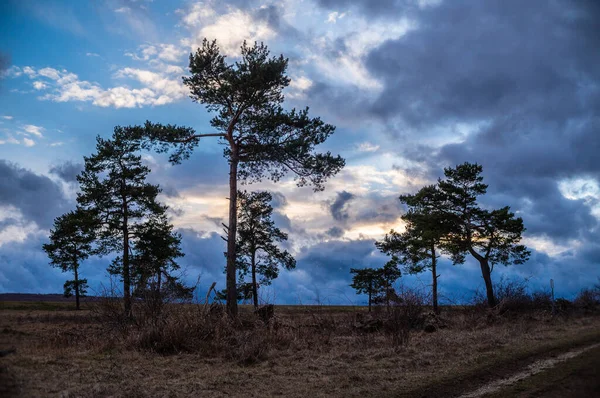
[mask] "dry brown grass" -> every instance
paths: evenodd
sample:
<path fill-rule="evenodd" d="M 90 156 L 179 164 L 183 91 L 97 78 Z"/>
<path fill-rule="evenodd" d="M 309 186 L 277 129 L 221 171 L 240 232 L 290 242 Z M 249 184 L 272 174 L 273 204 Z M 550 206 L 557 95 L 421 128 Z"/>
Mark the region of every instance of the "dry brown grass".
<path fill-rule="evenodd" d="M 366 333 L 353 327 L 364 314 L 363 310 L 315 308 L 286 308 L 279 312 L 276 321 L 266 325 L 247 312 L 242 314 L 241 321 L 233 323 L 217 312 L 207 314 L 200 306 L 172 306 L 165 317 L 155 322 L 120 329 L 99 321 L 90 311 L 4 310 L 0 317 L 0 348 L 17 347 L 17 354 L 0 359 L 0 384 L 8 385 L 5 395 L 78 397 L 219 396 L 412 396 L 418 391 L 509 364 L 513 361 L 584 341 L 600 340 L 600 318 L 591 315 L 566 318 L 553 318 L 543 312 L 505 319 L 467 310 L 446 311 L 444 316 L 448 327 L 429 334 L 415 329 L 406 345 L 393 345 L 393 337 L 385 331 Z"/>

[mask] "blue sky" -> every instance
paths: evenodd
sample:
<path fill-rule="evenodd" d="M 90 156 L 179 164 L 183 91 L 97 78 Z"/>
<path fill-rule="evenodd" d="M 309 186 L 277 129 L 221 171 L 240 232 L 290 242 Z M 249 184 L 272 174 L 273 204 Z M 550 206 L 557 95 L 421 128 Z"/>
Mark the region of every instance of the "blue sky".
<path fill-rule="evenodd" d="M 50 267 L 42 249 L 53 219 L 73 207 L 77 185 L 73 182 L 85 156 L 93 152 L 97 135 L 109 137 L 115 125 L 141 124 L 146 120 L 190 126 L 201 132 L 209 131 L 210 114 L 189 99 L 180 78 L 187 73 L 187 57 L 204 38 L 217 39 L 224 53 L 234 60 L 242 40 L 264 41 L 275 54 L 283 53 L 290 61 L 288 73 L 293 82 L 286 90 L 286 107 L 311 107 L 311 113 L 338 127 L 324 148 L 343 155 L 348 166 L 327 184 L 325 192 L 315 193 L 309 188 L 297 188 L 291 179 L 276 184 L 262 183 L 246 189 L 268 189 L 277 195 L 276 221 L 291 236 L 287 246 L 299 260 L 297 270 L 284 273 L 262 297 L 282 303 L 364 303 L 349 287 L 351 267 L 381 266 L 386 260 L 372 244 L 392 228 L 401 229 L 399 194 L 414 192 L 442 175 L 443 168 L 468 161 L 482 163 L 489 190 L 481 204 L 490 208 L 508 205 L 526 222 L 524 242 L 534 252 L 528 264 L 494 269 L 493 278 L 528 278 L 533 288 L 545 287 L 553 277 L 559 294 L 570 297 L 581 288 L 597 282 L 600 275 L 599 203 L 600 101 L 600 5 L 594 1 L 540 1 L 330 0 L 149 1 L 145 0 L 67 1 L 4 1 L 0 6 L 0 56 L 7 61 L 0 78 L 0 292 L 60 292 L 66 275 Z M 227 165 L 216 142 L 205 139 L 190 160 L 172 167 L 162 155 L 144 153 L 145 162 L 153 169 L 151 179 L 165 188 L 161 199 L 171 207 L 173 223 L 182 234 L 185 257 L 181 262 L 190 283 L 200 278 L 201 291 L 213 281 L 224 287 L 221 226 L 227 215 Z M 444 259 L 440 269 L 440 290 L 449 301 L 465 300 L 484 285 L 475 262 L 454 267 Z M 81 268 L 95 291 L 107 282 L 106 259 L 90 259 Z M 430 276 L 403 276 L 405 284 L 427 289 Z"/>

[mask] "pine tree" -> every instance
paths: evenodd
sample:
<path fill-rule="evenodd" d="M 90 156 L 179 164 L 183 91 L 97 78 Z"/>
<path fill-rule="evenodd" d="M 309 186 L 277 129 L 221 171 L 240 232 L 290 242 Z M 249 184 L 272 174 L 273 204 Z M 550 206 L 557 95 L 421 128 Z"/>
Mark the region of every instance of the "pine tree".
<path fill-rule="evenodd" d="M 351 268 L 350 272 L 355 275 L 353 277 L 353 282 L 350 286 L 356 290 L 358 294 L 368 294 L 368 307 L 370 312 L 373 303 L 378 303 L 385 302 L 389 311 L 391 299 L 394 295 L 393 283 L 402 275 L 394 261 L 390 261 L 380 268 L 371 268 L 357 269 Z"/>
<path fill-rule="evenodd" d="M 143 297 L 150 296 L 161 303 L 166 299 L 190 299 L 193 289 L 183 285 L 173 274 L 181 268 L 174 259 L 185 256 L 180 247 L 181 241 L 181 235 L 173 231 L 173 226 L 168 222 L 166 214 L 163 212 L 153 215 L 137 229 L 134 244 L 132 263 L 134 272 L 132 282 L 135 287 L 135 295 Z"/>
<path fill-rule="evenodd" d="M 168 258 L 179 257 L 178 240 L 170 235 L 170 228 L 165 225 L 165 213 L 168 208 L 158 202 L 159 187 L 145 182 L 150 169 L 142 163 L 139 153 L 140 147 L 139 141 L 133 140 L 127 129 L 117 126 L 111 139 L 107 140 L 97 136 L 96 154 L 84 158 L 86 167 L 77 178 L 80 184 L 80 192 L 77 199 L 79 205 L 97 215 L 99 222 L 97 233 L 98 253 L 104 255 L 110 253 L 118 253 L 109 267 L 109 272 L 121 276 L 123 283 L 124 309 L 126 316 L 130 316 L 132 303 L 131 299 L 132 287 L 136 279 L 144 279 L 152 275 L 157 275 L 166 262 Z M 156 244 L 157 240 L 163 248 L 169 249 L 164 253 L 158 253 L 154 250 L 149 250 L 148 245 Z M 164 235 L 157 239 L 156 235 L 161 233 L 154 228 L 161 228 Z M 149 265 L 143 262 L 144 258 L 156 262 Z M 150 240 L 145 243 L 144 238 Z"/>
<path fill-rule="evenodd" d="M 191 54 L 189 66 L 191 76 L 183 78 L 184 84 L 189 87 L 193 101 L 206 105 L 207 109 L 217 115 L 210 121 L 215 132 L 197 134 L 192 128 L 148 123 L 134 131 L 137 137 L 142 138 L 146 147 L 153 147 L 162 152 L 174 149 L 170 156 L 172 163 L 178 163 L 189 156 L 202 138 L 215 136 L 225 145 L 224 156 L 229 164 L 229 212 L 226 277 L 227 281 L 227 307 L 230 315 L 237 316 L 236 267 L 237 205 L 238 182 L 255 182 L 267 177 L 276 182 L 289 172 L 295 175 L 299 186 L 312 185 L 315 190 L 322 190 L 324 182 L 339 171 L 346 162 L 339 156 L 333 156 L 330 152 L 316 153 L 315 148 L 326 141 L 336 128 L 308 115 L 308 109 L 287 111 L 282 108 L 284 97 L 282 91 L 291 81 L 286 75 L 288 60 L 282 56 L 272 58 L 265 44 L 242 45 L 240 61 L 228 64 L 215 41 L 204 40 L 202 46 L 195 54 Z"/>
<path fill-rule="evenodd" d="M 449 253 L 450 242 L 446 239 L 452 230 L 452 219 L 439 208 L 442 204 L 440 194 L 435 186 L 426 186 L 414 195 L 400 195 L 400 201 L 408 206 L 408 211 L 401 218 L 406 224 L 405 231 L 401 233 L 391 230 L 381 242 L 376 242 L 376 246 L 383 252 L 392 256 L 392 261 L 398 264 L 402 264 L 407 272 L 411 274 L 417 274 L 429 269 L 432 275 L 432 303 L 434 312 L 439 314 L 438 299 L 438 282 L 437 261 L 441 252 Z M 455 263 L 460 263 L 464 261 L 464 257 L 459 250 L 454 257 Z"/>
<path fill-rule="evenodd" d="M 59 268 L 64 272 L 73 272 L 75 279 L 66 281 L 64 285 L 64 293 L 65 297 L 71 297 L 74 293 L 76 301 L 76 309 L 80 310 L 80 298 L 85 295 L 87 286 L 87 279 L 80 278 L 79 269 L 81 262 L 88 258 L 93 252 L 93 244 L 95 237 L 94 231 L 97 219 L 96 221 L 95 213 L 78 208 L 55 219 L 53 228 L 50 232 L 50 243 L 43 245 L 43 249 L 49 257 L 52 265 Z"/>
<path fill-rule="evenodd" d="M 515 216 L 508 206 L 490 211 L 481 207 L 477 202 L 477 197 L 487 192 L 487 185 L 483 183 L 482 166 L 477 164 L 465 163 L 452 168 L 444 169 L 445 179 L 438 182 L 439 191 L 443 202 L 440 207 L 446 216 L 454 225 L 451 233 L 448 237 L 450 253 L 457 259 L 469 252 L 479 263 L 486 288 L 488 304 L 491 308 L 496 305 L 491 276 L 495 264 L 522 264 L 529 258 L 530 252 L 525 246 L 519 243 L 525 230 L 522 218 Z"/>
<path fill-rule="evenodd" d="M 240 283 L 244 284 L 245 275 L 251 274 L 251 285 L 254 308 L 258 308 L 258 287 L 259 283 L 257 276 L 261 276 L 260 285 L 270 285 L 272 281 L 278 277 L 280 268 L 288 270 L 295 269 L 296 261 L 288 251 L 280 249 L 276 244 L 287 240 L 288 236 L 275 226 L 272 216 L 273 209 L 271 205 L 272 197 L 269 192 L 238 192 L 238 238 L 236 247 L 237 253 L 237 266 Z"/>

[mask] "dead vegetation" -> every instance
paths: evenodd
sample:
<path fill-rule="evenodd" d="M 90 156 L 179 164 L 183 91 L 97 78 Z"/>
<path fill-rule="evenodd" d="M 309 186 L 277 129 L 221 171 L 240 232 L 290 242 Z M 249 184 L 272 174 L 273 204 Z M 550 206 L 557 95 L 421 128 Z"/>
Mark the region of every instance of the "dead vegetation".
<path fill-rule="evenodd" d="M 529 310 L 516 315 L 512 312 L 492 312 L 474 307 L 446 307 L 438 317 L 418 302 L 399 302 L 388 310 L 384 307 L 370 315 L 362 308 L 306 307 L 275 307 L 274 316 L 268 320 L 243 307 L 238 320 L 232 321 L 219 305 L 169 304 L 156 316 L 144 317 L 144 308 L 138 308 L 133 321 L 118 318 L 120 302 L 107 300 L 86 311 L 3 310 L 0 320 L 0 349 L 16 348 L 16 353 L 1 359 L 1 380 L 10 390 L 3 395 L 84 397 L 109 396 L 190 396 L 207 395 L 290 396 L 409 396 L 416 391 L 456 379 L 463 375 L 517 358 L 584 341 L 600 340 L 600 319 L 591 313 L 572 312 L 568 315 L 553 316 L 548 310 Z"/>

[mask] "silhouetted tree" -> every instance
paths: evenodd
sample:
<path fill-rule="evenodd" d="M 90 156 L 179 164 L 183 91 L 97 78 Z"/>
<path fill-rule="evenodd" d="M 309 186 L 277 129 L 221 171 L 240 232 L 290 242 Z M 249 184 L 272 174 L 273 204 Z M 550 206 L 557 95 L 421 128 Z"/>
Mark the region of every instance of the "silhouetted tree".
<path fill-rule="evenodd" d="M 357 269 L 351 268 L 350 272 L 355 275 L 353 277 L 353 282 L 350 286 L 356 290 L 358 294 L 368 294 L 368 302 L 369 312 L 371 312 L 372 303 L 379 302 L 385 302 L 389 310 L 390 300 L 394 295 L 393 283 L 402 275 L 394 262 L 390 261 L 381 268 L 376 269 L 372 268 Z"/>
<path fill-rule="evenodd" d="M 123 281 L 124 308 L 126 316 L 131 316 L 132 276 L 148 275 L 147 271 L 154 275 L 163 267 L 170 256 L 180 256 L 178 239 L 170 235 L 170 228 L 164 225 L 164 215 L 167 208 L 156 200 L 160 191 L 159 187 L 145 182 L 150 169 L 143 165 L 139 154 L 140 142 L 131 139 L 126 129 L 116 126 L 111 140 L 107 140 L 97 136 L 96 153 L 89 157 L 84 157 L 85 167 L 82 173 L 77 177 L 81 190 L 77 198 L 79 205 L 97 214 L 99 225 L 97 232 L 98 254 L 119 253 L 108 269 L 110 273 L 120 275 Z M 139 274 L 135 267 L 145 258 L 159 261 L 154 265 L 144 265 Z M 158 243 L 166 252 L 160 253 L 146 246 Z M 139 247 L 140 257 L 136 259 L 135 249 Z M 150 239 L 145 245 L 142 237 Z M 164 242 L 155 237 L 160 234 Z M 153 230 L 160 225 L 161 231 Z"/>
<path fill-rule="evenodd" d="M 487 185 L 483 183 L 482 166 L 477 164 L 465 163 L 454 168 L 444 168 L 445 180 L 439 179 L 438 186 L 442 203 L 439 207 L 453 224 L 452 232 L 448 237 L 449 242 L 448 249 L 455 259 L 459 258 L 468 252 L 479 262 L 486 289 L 488 304 L 491 308 L 496 305 L 491 276 L 495 264 L 523 264 L 529 257 L 530 253 L 524 245 L 519 244 L 525 230 L 522 218 L 515 216 L 508 206 L 495 210 L 485 210 L 477 202 L 477 197 L 487 192 Z"/>
<path fill-rule="evenodd" d="M 268 285 L 279 276 L 279 267 L 288 270 L 295 269 L 296 261 L 288 251 L 280 249 L 276 244 L 287 240 L 288 235 L 275 226 L 272 216 L 273 209 L 271 205 L 272 197 L 269 192 L 255 192 L 249 193 L 239 191 L 238 196 L 238 239 L 236 248 L 237 254 L 237 266 L 240 282 L 244 281 L 246 275 L 250 274 L 254 308 L 258 308 L 258 297 L 257 290 L 258 286 L 257 275 L 261 276 L 260 285 Z"/>
<path fill-rule="evenodd" d="M 165 213 L 159 213 L 154 215 L 137 228 L 132 260 L 133 278 L 136 294 L 143 297 L 150 295 L 161 304 L 166 298 L 177 299 L 189 299 L 192 295 L 193 288 L 186 287 L 173 273 L 181 268 L 174 259 L 185 256 L 180 247 L 181 241 L 180 234 L 173 232 L 173 227 L 168 221 Z"/>
<path fill-rule="evenodd" d="M 214 132 L 198 134 L 191 128 L 149 123 L 137 130 L 138 137 L 144 138 L 146 147 L 153 147 L 162 152 L 175 148 L 170 157 L 171 162 L 178 163 L 189 156 L 202 137 L 218 137 L 225 146 L 224 155 L 229 164 L 229 215 L 227 247 L 227 308 L 230 315 L 237 316 L 236 267 L 237 204 L 238 179 L 244 182 L 255 182 L 267 177 L 276 182 L 289 172 L 297 176 L 298 186 L 313 185 L 315 190 L 322 190 L 324 182 L 339 171 L 344 165 L 343 159 L 330 153 L 317 153 L 314 148 L 324 142 L 334 131 L 334 126 L 324 123 L 318 118 L 309 118 L 308 109 L 285 111 L 281 105 L 284 99 L 282 91 L 291 81 L 286 75 L 288 60 L 282 56 L 272 58 L 264 43 L 248 46 L 245 42 L 241 48 L 241 59 L 228 65 L 216 42 L 205 40 L 195 54 L 191 54 L 189 66 L 191 76 L 183 78 L 184 83 L 190 90 L 192 99 L 216 114 L 211 121 Z"/>
<path fill-rule="evenodd" d="M 381 242 L 376 242 L 376 246 L 383 252 L 392 256 L 392 262 L 404 265 L 406 272 L 414 275 L 430 269 L 432 276 L 432 304 L 435 313 L 439 313 L 438 300 L 438 284 L 437 261 L 440 252 L 450 252 L 446 248 L 451 245 L 447 238 L 452 230 L 452 219 L 439 209 L 442 204 L 440 195 L 435 186 L 426 186 L 413 195 L 400 195 L 400 201 L 408 206 L 408 211 L 402 216 L 402 220 L 406 222 L 406 228 L 404 232 L 400 233 L 392 229 Z M 455 262 L 463 262 L 464 258 L 459 250 L 454 257 Z"/>
<path fill-rule="evenodd" d="M 352 281 L 353 282 L 350 286 L 356 290 L 357 294 L 368 294 L 368 307 L 370 313 L 371 311 L 373 297 L 377 292 L 379 288 L 377 278 L 377 273 L 375 269 L 371 268 L 357 269 L 351 268 L 350 272 L 354 275 Z"/>
<path fill-rule="evenodd" d="M 95 213 L 78 208 L 55 219 L 53 228 L 50 232 L 50 243 L 43 245 L 43 249 L 49 257 L 53 266 L 59 268 L 64 272 L 73 272 L 75 279 L 66 281 L 64 285 L 64 293 L 65 297 L 71 297 L 74 293 L 76 301 L 76 309 L 80 310 L 80 297 L 85 296 L 87 285 L 87 279 L 80 278 L 79 269 L 81 262 L 88 258 L 93 252 L 93 244 L 95 237 L 94 231 L 96 223 Z"/>
<path fill-rule="evenodd" d="M 397 296 L 393 285 L 397 279 L 401 277 L 401 272 L 397 265 L 397 262 L 393 259 L 392 261 L 388 261 L 382 268 L 376 269 L 377 280 L 380 287 L 375 298 L 374 297 L 375 302 L 384 302 L 389 312 L 391 300 Z"/>

